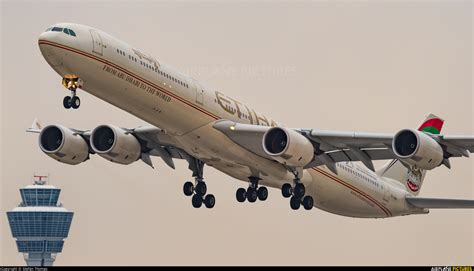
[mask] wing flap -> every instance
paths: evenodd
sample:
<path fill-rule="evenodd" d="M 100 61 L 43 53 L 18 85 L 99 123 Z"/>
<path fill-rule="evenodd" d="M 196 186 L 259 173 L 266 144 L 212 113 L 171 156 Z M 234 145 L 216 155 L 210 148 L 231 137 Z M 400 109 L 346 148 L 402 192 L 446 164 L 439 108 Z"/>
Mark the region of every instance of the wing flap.
<path fill-rule="evenodd" d="M 459 153 L 459 150 L 468 150 L 470 153 L 474 152 L 474 136 L 443 136 L 440 141 L 442 141 L 439 143 L 443 144 L 444 143 L 447 147 L 447 151 L 455 155 L 453 155 L 454 156 L 466 156 L 460 151 L 460 155 L 456 155 L 457 154 Z"/>
<path fill-rule="evenodd" d="M 336 149 L 343 149 L 349 146 L 357 148 L 386 148 L 392 144 L 393 134 L 369 133 L 348 132 L 328 131 L 312 129 L 309 134 L 309 138 L 314 141 L 321 144 L 321 150 L 326 151 L 330 151 Z"/>
<path fill-rule="evenodd" d="M 436 208 L 443 209 L 469 209 L 474 208 L 474 200 L 454 199 L 429 198 L 410 197 L 406 197 L 406 201 L 410 204 L 416 207 L 421 208 L 425 208 L 432 209 Z"/>

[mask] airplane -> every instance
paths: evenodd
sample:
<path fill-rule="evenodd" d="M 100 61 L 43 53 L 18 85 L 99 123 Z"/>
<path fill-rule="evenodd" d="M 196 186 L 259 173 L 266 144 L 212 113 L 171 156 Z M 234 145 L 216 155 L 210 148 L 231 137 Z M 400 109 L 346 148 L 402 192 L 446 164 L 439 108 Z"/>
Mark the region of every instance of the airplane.
<path fill-rule="evenodd" d="M 204 178 L 204 166 L 210 166 L 244 183 L 236 192 L 236 201 L 241 202 L 266 201 L 269 193 L 267 187 L 279 189 L 283 197 L 289 198 L 290 208 L 310 210 L 314 208 L 342 216 L 365 218 L 383 218 L 428 213 L 431 208 L 474 208 L 474 200 L 425 198 L 418 197 L 426 172 L 442 165 L 450 168 L 450 157 L 468 157 L 474 150 L 474 136 L 450 136 L 440 134 L 444 120 L 433 114 L 429 115 L 418 129 L 405 128 L 394 134 L 331 131 L 316 129 L 286 127 L 238 100 L 207 87 L 156 58 L 96 28 L 72 23 L 57 23 L 39 35 L 39 48 L 46 61 L 62 78 L 62 83 L 71 95 L 64 96 L 63 105 L 67 110 L 81 107 L 77 90 L 85 91 L 145 121 L 147 125 L 128 128 L 105 124 L 90 130 L 80 130 L 55 124 L 43 127 L 36 119 L 27 131 L 39 134 L 39 148 L 48 156 L 60 162 L 75 165 L 85 162 L 94 154 L 118 164 L 128 165 L 140 160 L 153 167 L 151 156 L 160 157 L 166 165 L 175 169 L 174 159 L 185 159 L 195 181 L 184 182 L 183 193 L 191 198 L 192 206 L 214 208 L 216 201 L 215 196 L 209 193 Z M 386 165 L 376 171 L 374 160 L 388 160 Z"/>

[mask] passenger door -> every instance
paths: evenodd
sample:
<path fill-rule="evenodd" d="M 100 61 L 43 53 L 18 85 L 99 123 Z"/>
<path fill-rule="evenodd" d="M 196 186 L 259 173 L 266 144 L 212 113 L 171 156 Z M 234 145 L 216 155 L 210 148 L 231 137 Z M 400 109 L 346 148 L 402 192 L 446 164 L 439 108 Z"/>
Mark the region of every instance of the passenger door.
<path fill-rule="evenodd" d="M 204 95 L 204 90 L 200 84 L 195 80 L 193 80 L 194 82 L 196 93 L 196 98 L 195 100 L 197 104 L 203 105 Z"/>
<path fill-rule="evenodd" d="M 103 52 L 103 42 L 101 37 L 98 31 L 91 29 L 90 31 L 92 38 L 93 45 L 93 49 L 92 52 L 102 56 Z"/>
<path fill-rule="evenodd" d="M 383 184 L 384 195 L 383 198 L 384 201 L 388 202 L 390 198 L 390 187 L 389 185 L 385 183 L 386 184 Z"/>

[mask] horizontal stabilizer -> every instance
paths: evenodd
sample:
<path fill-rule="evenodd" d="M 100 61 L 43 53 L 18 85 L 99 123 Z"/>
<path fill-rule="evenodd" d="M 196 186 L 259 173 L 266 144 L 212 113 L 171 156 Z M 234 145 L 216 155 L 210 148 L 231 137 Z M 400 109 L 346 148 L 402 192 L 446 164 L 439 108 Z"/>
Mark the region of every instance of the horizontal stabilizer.
<path fill-rule="evenodd" d="M 28 132 L 36 133 L 40 133 L 42 128 L 42 126 L 40 122 L 37 118 L 35 118 L 31 126 L 31 127 L 26 130 Z"/>
<path fill-rule="evenodd" d="M 436 208 L 459 209 L 470 208 L 474 208 L 474 200 L 451 199 L 426 198 L 412 197 L 406 197 L 406 201 L 410 204 L 416 207 L 421 208 L 429 208 L 427 209 Z"/>

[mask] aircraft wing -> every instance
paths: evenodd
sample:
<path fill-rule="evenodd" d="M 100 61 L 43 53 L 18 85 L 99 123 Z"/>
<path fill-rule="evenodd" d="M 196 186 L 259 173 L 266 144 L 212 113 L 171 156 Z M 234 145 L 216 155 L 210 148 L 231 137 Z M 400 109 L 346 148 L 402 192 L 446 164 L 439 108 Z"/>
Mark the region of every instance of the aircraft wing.
<path fill-rule="evenodd" d="M 385 160 L 397 158 L 392 149 L 392 141 L 395 134 L 372 133 L 350 132 L 329 131 L 314 129 L 292 129 L 309 139 L 313 146 L 315 156 L 314 160 L 304 167 L 307 168 L 323 165 L 334 171 L 335 169 L 334 163 L 346 161 L 361 161 L 370 169 L 374 170 L 372 160 Z M 271 159 L 273 158 L 264 151 L 262 144 L 264 132 L 273 127 L 247 124 L 241 124 L 226 120 L 217 120 L 213 127 L 222 132 L 235 143 L 260 156 Z M 469 152 L 474 152 L 474 136 L 445 136 L 428 134 L 442 146 L 445 158 L 454 157 L 469 156 Z M 445 165 L 449 167 L 449 162 L 445 161 Z"/>
<path fill-rule="evenodd" d="M 474 208 L 474 200 L 452 199 L 427 198 L 410 197 L 406 197 L 406 201 L 410 204 L 416 207 L 421 208 L 426 208 L 430 209 L 437 208 L 458 209 L 467 208 Z"/>
<path fill-rule="evenodd" d="M 157 156 L 161 157 L 164 162 L 169 166 L 175 170 L 173 159 L 184 159 L 189 160 L 191 157 L 183 150 L 176 146 L 176 145 L 169 135 L 167 134 L 165 130 L 152 126 L 142 126 L 129 131 L 138 138 L 148 151 L 146 154 L 142 154 L 142 160 L 146 163 L 153 167 L 151 163 L 151 159 L 148 163 L 149 158 L 146 157 L 146 155 Z"/>
<path fill-rule="evenodd" d="M 462 149 L 468 150 L 470 153 L 474 152 L 474 136 L 440 136 L 440 140 L 442 145 L 445 145 L 449 153 L 454 154 L 459 154 L 457 155 L 452 155 L 455 156 L 466 156 L 466 153 L 459 153 L 459 150 Z"/>

